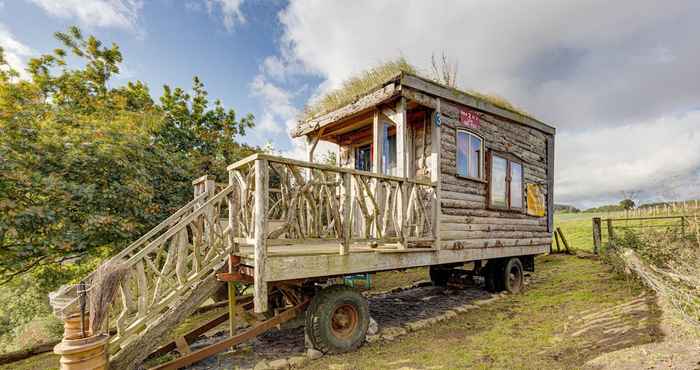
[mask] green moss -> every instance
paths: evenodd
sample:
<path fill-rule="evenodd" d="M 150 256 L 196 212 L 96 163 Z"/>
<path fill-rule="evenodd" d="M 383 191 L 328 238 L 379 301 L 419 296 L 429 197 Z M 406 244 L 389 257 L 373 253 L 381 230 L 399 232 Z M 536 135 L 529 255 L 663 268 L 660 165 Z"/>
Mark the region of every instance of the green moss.
<path fill-rule="evenodd" d="M 338 88 L 327 93 L 314 101 L 310 102 L 305 108 L 300 118 L 303 122 L 340 108 L 353 102 L 359 98 L 379 88 L 402 72 L 418 76 L 440 84 L 452 90 L 456 95 L 466 94 L 489 103 L 502 109 L 528 117 L 532 118 L 527 112 L 515 106 L 504 98 L 493 94 L 487 94 L 471 90 L 462 90 L 442 84 L 438 79 L 421 72 L 404 58 L 400 57 L 377 65 L 361 72 L 349 78 Z"/>

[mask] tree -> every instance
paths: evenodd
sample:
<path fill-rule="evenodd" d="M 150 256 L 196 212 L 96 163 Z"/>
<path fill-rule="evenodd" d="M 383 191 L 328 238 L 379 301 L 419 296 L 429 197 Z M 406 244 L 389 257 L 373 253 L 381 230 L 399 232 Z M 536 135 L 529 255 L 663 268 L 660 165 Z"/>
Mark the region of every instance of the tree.
<path fill-rule="evenodd" d="M 629 199 L 625 199 L 619 202 L 620 207 L 627 211 L 628 211 L 634 208 L 635 207 L 635 203 L 633 200 Z"/>
<path fill-rule="evenodd" d="M 256 149 L 238 144 L 235 139 L 253 125 L 253 115 L 238 120 L 232 109 L 226 110 L 220 100 L 210 106 L 204 86 L 195 76 L 192 96 L 179 89 L 166 86 L 159 105 L 151 96 L 147 85 L 139 81 L 112 88 L 108 82 L 119 72 L 122 55 L 117 45 L 105 46 L 93 36 L 85 38 L 77 27 L 71 27 L 67 32 L 54 34 L 63 47 L 30 60 L 27 67 L 31 80 L 21 80 L 6 62 L 0 48 L 0 283 L 40 267 L 46 282 L 56 284 L 72 278 L 65 260 L 86 264 L 117 252 L 188 201 L 192 197 L 191 180 L 205 173 L 225 175 L 225 166 Z M 69 53 L 76 62 L 68 64 Z"/>

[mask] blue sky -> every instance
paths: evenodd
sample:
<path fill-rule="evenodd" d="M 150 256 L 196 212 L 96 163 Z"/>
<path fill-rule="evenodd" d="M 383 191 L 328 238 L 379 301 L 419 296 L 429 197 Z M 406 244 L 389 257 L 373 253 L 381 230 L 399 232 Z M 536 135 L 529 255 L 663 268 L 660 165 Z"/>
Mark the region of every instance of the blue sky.
<path fill-rule="evenodd" d="M 281 36 L 282 31 L 277 16 L 286 4 L 282 1 L 242 3 L 240 9 L 245 21 L 235 20 L 232 25 L 227 26 L 221 9 L 214 3 L 210 11 L 205 1 L 156 0 L 142 3 L 132 26 L 126 27 L 118 25 L 100 26 L 73 16 L 58 16 L 46 11 L 41 5 L 28 1 L 4 1 L 0 11 L 0 21 L 18 40 L 32 49 L 34 55 L 52 50 L 59 45 L 53 34 L 75 24 L 79 25 L 86 34 L 93 34 L 105 42 L 115 42 L 121 47 L 124 58 L 121 75 L 114 80 L 116 84 L 138 79 L 147 83 L 155 96 L 160 95 L 163 84 L 189 88 L 195 75 L 202 79 L 212 98 L 219 98 L 226 106 L 236 109 L 238 114 L 252 113 L 257 117 L 262 117 L 262 100 L 251 93 L 250 85 L 258 73 L 265 58 L 277 52 L 276 40 Z M 274 142 L 277 149 L 284 151 L 291 149 L 291 143 L 282 132 L 272 135 L 254 130 L 244 140 L 256 145 L 262 145 L 269 141 Z M 308 95 L 307 91 L 297 89 L 298 93 L 292 98 L 292 103 L 302 106 Z M 312 84 L 315 78 L 309 75 L 306 79 Z"/>
<path fill-rule="evenodd" d="M 557 128 L 555 201 L 586 207 L 619 200 L 625 192 L 642 201 L 700 198 L 700 79 L 697 68 L 700 63 L 699 23 L 700 2 L 689 0 L 662 2 L 656 0 L 590 1 L 533 0 L 449 1 L 358 0 L 354 1 L 304 0 L 279 1 L 233 0 L 0 0 L 0 41 L 11 64 L 21 69 L 28 59 L 58 46 L 51 34 L 75 24 L 104 41 L 119 43 L 125 58 L 122 78 L 115 83 L 138 79 L 147 82 L 155 96 L 160 94 L 162 83 L 188 88 L 194 75 L 202 78 L 212 98 L 218 98 L 241 114 L 254 113 L 258 126 L 243 140 L 259 146 L 269 141 L 284 155 L 301 157 L 305 143 L 291 140 L 287 133 L 307 100 L 336 87 L 352 74 L 385 60 L 403 56 L 423 71 L 428 71 L 431 54 L 445 53 L 458 64 L 458 86 L 501 96 Z"/>

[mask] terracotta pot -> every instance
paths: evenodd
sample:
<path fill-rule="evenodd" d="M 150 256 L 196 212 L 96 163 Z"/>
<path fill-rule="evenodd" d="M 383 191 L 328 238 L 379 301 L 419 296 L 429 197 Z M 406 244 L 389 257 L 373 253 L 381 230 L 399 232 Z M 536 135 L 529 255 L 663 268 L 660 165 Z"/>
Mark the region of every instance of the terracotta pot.
<path fill-rule="evenodd" d="M 107 334 L 103 334 L 82 339 L 72 339 L 74 340 L 65 339 L 60 343 L 54 347 L 54 353 L 61 355 L 60 366 L 60 370 L 106 370 L 108 366 L 106 349 L 109 338 Z"/>
<path fill-rule="evenodd" d="M 63 338 L 68 340 L 79 339 L 83 338 L 80 322 L 80 314 L 76 314 L 68 317 L 64 319 L 64 333 Z M 89 315 L 85 314 L 84 323 L 85 332 L 87 337 L 91 336 L 92 334 L 89 328 Z"/>

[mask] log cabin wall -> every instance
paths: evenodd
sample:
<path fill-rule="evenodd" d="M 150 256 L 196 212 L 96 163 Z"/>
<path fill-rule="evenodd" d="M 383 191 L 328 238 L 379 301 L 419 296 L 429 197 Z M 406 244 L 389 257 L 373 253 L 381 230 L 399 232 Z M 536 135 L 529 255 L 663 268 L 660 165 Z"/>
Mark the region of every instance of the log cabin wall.
<path fill-rule="evenodd" d="M 514 155 L 523 162 L 523 186 L 533 183 L 541 185 L 546 200 L 547 183 L 547 134 L 540 131 L 497 116 L 481 112 L 443 100 L 441 107 L 442 116 L 440 154 L 441 207 L 440 228 L 441 248 L 451 249 L 526 245 L 549 244 L 551 237 L 547 225 L 547 216 L 541 217 L 527 215 L 527 194 L 523 189 L 523 211 L 507 211 L 491 209 L 487 203 L 489 186 L 488 182 L 465 178 L 457 175 L 456 158 L 456 128 L 464 128 L 482 137 L 486 154 L 483 163 L 484 179 L 488 178 L 489 169 L 488 156 L 489 150 Z M 480 118 L 479 128 L 468 128 L 460 122 L 460 110 L 467 110 L 477 113 Z"/>

